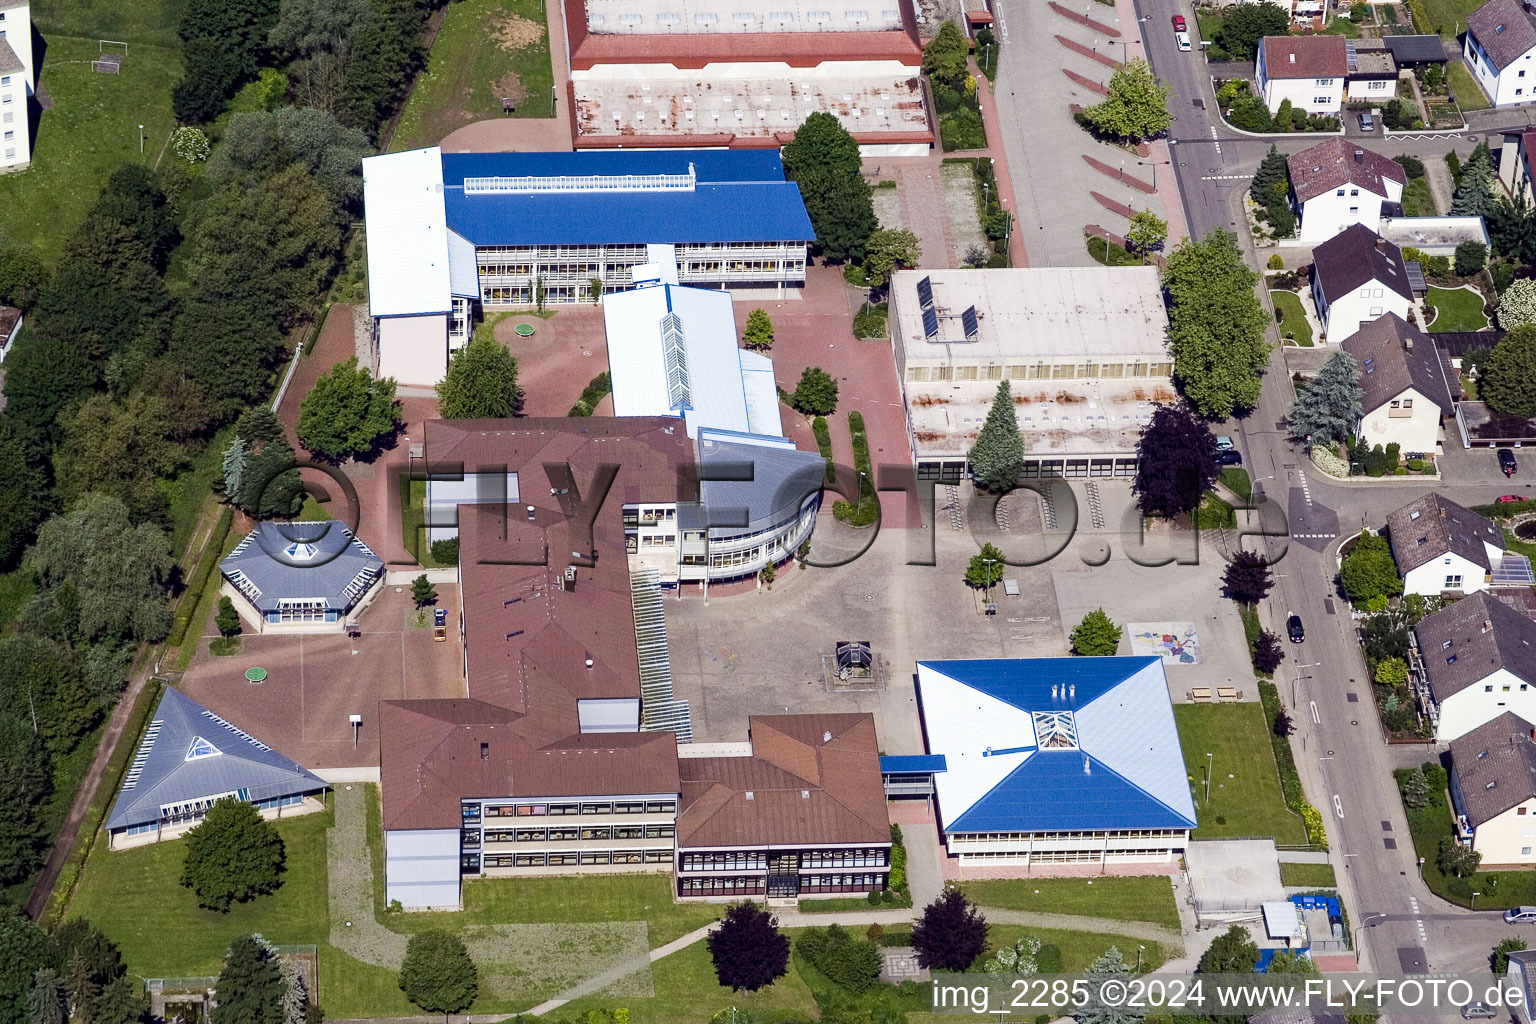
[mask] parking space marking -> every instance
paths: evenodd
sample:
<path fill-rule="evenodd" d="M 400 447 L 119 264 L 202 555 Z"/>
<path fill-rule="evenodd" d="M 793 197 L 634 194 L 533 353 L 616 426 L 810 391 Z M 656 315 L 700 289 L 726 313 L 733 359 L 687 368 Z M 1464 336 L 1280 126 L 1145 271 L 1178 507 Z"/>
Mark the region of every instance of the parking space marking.
<path fill-rule="evenodd" d="M 1320 715 L 1315 701 L 1309 701 L 1310 710 L 1312 719 L 1315 724 L 1320 724 Z"/>

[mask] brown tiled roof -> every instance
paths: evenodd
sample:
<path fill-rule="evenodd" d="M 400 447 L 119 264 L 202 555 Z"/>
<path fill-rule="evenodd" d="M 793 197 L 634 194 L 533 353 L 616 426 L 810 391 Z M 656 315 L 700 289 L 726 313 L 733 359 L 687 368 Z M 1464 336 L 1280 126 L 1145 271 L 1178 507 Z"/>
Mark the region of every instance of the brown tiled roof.
<path fill-rule="evenodd" d="M 1394 558 L 1400 572 L 1404 574 L 1450 553 L 1458 554 L 1487 570 L 1492 569 L 1484 543 L 1501 550 L 1505 544 L 1502 532 L 1493 522 L 1434 493 L 1423 496 L 1389 514 L 1386 522 Z"/>
<path fill-rule="evenodd" d="M 22 319 L 22 311 L 16 307 L 0 305 L 0 339 L 8 337 Z"/>
<path fill-rule="evenodd" d="M 1265 76 L 1269 79 L 1298 79 L 1324 77 L 1344 77 L 1348 71 L 1346 42 L 1342 36 L 1317 34 L 1309 36 L 1267 36 L 1262 40 Z"/>
<path fill-rule="evenodd" d="M 1501 668 L 1506 669 L 1523 682 L 1536 683 L 1536 622 L 1486 592 L 1480 592 L 1455 602 L 1422 620 L 1415 629 L 1431 692 L 1437 703 L 1477 683 Z"/>
<path fill-rule="evenodd" d="M 1519 0 L 1491 0 L 1467 17 L 1467 27 L 1497 70 L 1501 71 L 1536 45 L 1536 19 Z"/>
<path fill-rule="evenodd" d="M 1513 713 L 1506 713 L 1450 742 L 1452 764 L 1462 796 L 1462 806 L 1471 825 L 1475 828 L 1520 804 L 1536 797 L 1536 748 L 1532 725 Z"/>
<path fill-rule="evenodd" d="M 1362 325 L 1357 332 L 1344 340 L 1341 347 L 1357 361 L 1363 394 L 1362 410 L 1369 413 L 1398 398 L 1410 387 L 1437 405 L 1443 414 L 1451 414 L 1453 408 L 1444 375 L 1444 367 L 1432 338 L 1392 313 Z"/>
<path fill-rule="evenodd" d="M 751 62 L 786 62 L 792 67 L 808 68 L 830 61 L 871 61 L 896 60 L 911 66 L 920 65 L 922 46 L 917 34 L 912 0 L 899 0 L 903 29 L 888 31 L 754 33 L 590 34 L 583 0 L 563 0 L 571 71 L 588 70 L 601 64 L 667 63 L 682 69 L 698 69 L 712 63 Z"/>
<path fill-rule="evenodd" d="M 754 715 L 748 720 L 753 753 L 750 757 L 681 758 L 678 763 L 683 793 L 677 829 L 679 848 L 693 848 L 840 843 L 887 844 L 890 840 L 889 820 L 878 764 L 878 749 L 873 719 L 869 714 Z"/>
<path fill-rule="evenodd" d="M 1330 303 L 1374 280 L 1411 301 L 1413 297 L 1400 248 L 1357 222 L 1313 249 L 1313 266 L 1324 294 Z"/>
<path fill-rule="evenodd" d="M 1356 185 L 1384 198 L 1387 194 L 1384 179 L 1406 185 L 1406 175 L 1398 163 L 1342 139 L 1334 138 L 1294 154 L 1287 160 L 1292 185 L 1298 200 L 1304 202 L 1348 184 Z"/>

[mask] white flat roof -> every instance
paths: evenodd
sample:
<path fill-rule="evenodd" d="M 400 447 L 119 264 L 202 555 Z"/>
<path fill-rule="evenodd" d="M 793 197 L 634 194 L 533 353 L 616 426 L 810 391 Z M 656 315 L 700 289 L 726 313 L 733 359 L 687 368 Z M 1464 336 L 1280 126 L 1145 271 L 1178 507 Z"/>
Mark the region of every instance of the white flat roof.
<path fill-rule="evenodd" d="M 431 148 L 364 158 L 363 165 L 370 313 L 374 318 L 448 312 L 451 306 L 449 243 L 443 193 L 443 178 L 440 148 Z"/>
<path fill-rule="evenodd" d="M 1169 377 L 1078 380 L 1010 380 L 1018 423 L 1029 457 L 1118 454 L 1132 454 L 1157 405 L 1176 402 L 1178 396 Z M 916 456 L 962 457 L 974 444 L 994 398 L 997 380 L 946 382 L 903 382 Z"/>
<path fill-rule="evenodd" d="M 1126 356 L 1165 352 L 1168 323 L 1157 272 L 1153 267 L 1093 267 L 899 271 L 891 279 L 892 307 L 899 313 L 895 330 L 908 360 L 1019 356 Z M 938 342 L 927 341 L 917 287 L 924 277 L 930 280 L 939 326 Z M 966 342 L 961 315 L 974 305 L 980 327 L 975 340 Z"/>
<path fill-rule="evenodd" d="M 605 332 L 612 383 L 613 413 L 617 416 L 684 416 L 688 436 L 695 437 L 700 426 L 743 433 L 756 432 L 749 412 L 731 298 L 728 292 L 662 284 L 609 294 L 603 297 Z M 671 312 L 676 314 L 681 323 L 686 364 L 684 375 L 688 409 L 672 404 L 661 321 Z"/>

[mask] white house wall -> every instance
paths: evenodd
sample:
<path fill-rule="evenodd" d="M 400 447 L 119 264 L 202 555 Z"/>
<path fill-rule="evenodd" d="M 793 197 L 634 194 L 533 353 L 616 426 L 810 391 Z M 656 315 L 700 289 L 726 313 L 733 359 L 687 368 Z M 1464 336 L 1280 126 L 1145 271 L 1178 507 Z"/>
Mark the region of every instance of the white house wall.
<path fill-rule="evenodd" d="M 378 378 L 392 378 L 402 385 L 433 387 L 445 376 L 448 356 L 447 314 L 428 314 L 417 316 L 384 317 L 377 320 Z"/>
<path fill-rule="evenodd" d="M 1536 101 L 1536 49 L 1529 51 L 1514 61 L 1501 72 L 1496 71 L 1477 41 L 1469 31 L 1465 36 L 1463 53 L 1467 64 L 1478 83 L 1494 106 L 1509 106 Z"/>
<path fill-rule="evenodd" d="M 1401 203 L 1403 187 L 1395 181 L 1385 180 L 1386 196 L 1381 195 L 1351 183 L 1313 198 L 1303 204 L 1299 240 L 1313 245 L 1326 241 L 1356 223 L 1363 224 L 1376 234 L 1380 231 L 1382 206 L 1384 202 Z"/>
<path fill-rule="evenodd" d="M 604 63 L 587 70 L 573 69 L 570 75 L 572 82 L 627 80 L 638 82 L 693 82 L 715 80 L 757 80 L 777 84 L 803 80 L 901 77 L 918 75 L 921 68 L 896 60 L 875 60 L 871 61 L 826 61 L 809 68 L 792 67 L 786 62 L 710 62 L 699 68 L 682 68 L 666 63 L 629 64 Z"/>
<path fill-rule="evenodd" d="M 1344 77 L 1306 78 L 1270 78 L 1264 59 L 1265 48 L 1261 45 L 1258 52 L 1256 75 L 1260 93 L 1270 111 L 1276 113 L 1284 100 L 1289 99 L 1293 107 L 1299 107 L 1311 113 L 1336 114 L 1343 108 Z"/>
<path fill-rule="evenodd" d="M 385 833 L 386 901 L 397 901 L 406 909 L 459 908 L 460 834 L 458 830 L 392 830 Z"/>
<path fill-rule="evenodd" d="M 1512 712 L 1527 721 L 1536 720 L 1536 688 L 1522 681 L 1511 672 L 1501 668 L 1481 681 L 1450 696 L 1440 703 L 1436 740 L 1443 743 L 1449 742 L 1507 712 Z M 1428 650 L 1421 652 L 1432 680 L 1437 664 L 1443 664 L 1442 651 Z"/>
<path fill-rule="evenodd" d="M 1347 81 L 1347 98 L 1352 101 L 1357 100 L 1378 100 L 1384 103 L 1394 97 L 1396 80 L 1380 79 L 1355 79 Z"/>
<path fill-rule="evenodd" d="M 1411 304 L 1409 299 L 1387 287 L 1379 281 L 1373 280 L 1319 309 L 1328 342 L 1338 345 L 1354 334 L 1365 324 L 1392 312 L 1407 321 Z M 1315 295 L 1320 294 L 1320 289 L 1314 288 Z"/>
<path fill-rule="evenodd" d="M 1504 865 L 1516 865 L 1524 867 L 1536 867 L 1536 799 L 1526 801 L 1475 827 L 1472 849 L 1482 855 L 1482 864 L 1487 866 Z"/>
<path fill-rule="evenodd" d="M 1487 571 L 1480 565 L 1456 553 L 1448 553 L 1439 558 L 1413 569 L 1403 577 L 1405 593 L 1419 594 L 1426 597 L 1434 597 L 1448 591 L 1470 594 L 1487 589 Z M 1455 582 L 1455 577 L 1460 577 L 1459 583 Z"/>
<path fill-rule="evenodd" d="M 1407 389 L 1393 401 L 1400 403 L 1398 409 L 1392 409 L 1390 402 L 1367 412 L 1361 420 L 1360 435 L 1372 445 L 1398 444 L 1403 457 L 1411 457 L 1408 453 L 1425 454 L 1434 453 L 1439 438 L 1441 415 L 1440 409 L 1430 400 L 1414 389 Z M 1401 403 L 1412 401 L 1412 408 L 1405 408 Z"/>

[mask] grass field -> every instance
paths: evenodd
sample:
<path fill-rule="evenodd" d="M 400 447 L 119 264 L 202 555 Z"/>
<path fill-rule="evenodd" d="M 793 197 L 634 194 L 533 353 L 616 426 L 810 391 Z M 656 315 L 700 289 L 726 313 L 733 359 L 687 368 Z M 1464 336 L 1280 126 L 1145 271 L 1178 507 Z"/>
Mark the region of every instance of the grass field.
<path fill-rule="evenodd" d="M 1453 827 L 1450 807 L 1444 790 L 1436 792 L 1432 789 L 1428 805 L 1421 809 L 1405 808 L 1415 850 L 1425 861 L 1422 867 L 1423 880 L 1433 892 L 1463 907 L 1471 906 L 1473 892 L 1481 894 L 1480 905 L 1486 908 L 1536 904 L 1536 873 L 1525 871 L 1478 872 L 1466 878 L 1458 878 L 1442 873 L 1437 863 L 1437 855 L 1441 838 L 1452 835 Z M 1400 786 L 1409 769 L 1402 769 L 1394 773 Z"/>
<path fill-rule="evenodd" d="M 1199 822 L 1193 838 L 1250 837 L 1272 837 L 1282 845 L 1307 843 L 1307 837 L 1301 819 L 1285 806 L 1263 711 L 1258 703 L 1174 705 L 1174 712 Z M 1205 795 L 1206 753 L 1212 753 L 1213 774 L 1207 802 Z"/>
<path fill-rule="evenodd" d="M 1417 178 L 1408 182 L 1404 192 L 1402 203 L 1406 217 L 1434 216 L 1438 213 L 1428 181 L 1424 178 Z"/>
<path fill-rule="evenodd" d="M 1304 312 L 1304 308 L 1298 295 L 1294 292 L 1277 290 L 1270 293 L 1271 299 L 1277 313 L 1280 317 L 1280 329 L 1282 337 L 1294 340 L 1296 344 L 1302 347 L 1311 347 L 1313 343 L 1313 332 Z"/>
<path fill-rule="evenodd" d="M 1280 866 L 1282 884 L 1288 886 L 1323 887 L 1335 887 L 1337 883 L 1333 868 L 1330 864 L 1286 863 L 1282 862 Z"/>
<path fill-rule="evenodd" d="M 432 558 L 430 545 L 427 541 L 425 506 L 427 485 L 425 480 L 401 479 L 401 502 L 403 541 L 405 547 L 423 568 L 440 568 L 440 564 Z"/>
<path fill-rule="evenodd" d="M 1457 102 L 1463 112 L 1488 109 L 1490 105 L 1484 92 L 1478 85 L 1469 70 L 1461 61 L 1449 61 L 1447 65 L 1448 81 Z"/>
<path fill-rule="evenodd" d="M 103 38 L 130 43 L 130 58 L 134 55 L 134 44 L 148 44 L 179 49 L 180 45 L 177 29 L 182 7 L 181 0 L 43 0 L 32 7 L 32 17 L 37 28 L 45 37 L 70 36 L 93 40 Z"/>
<path fill-rule="evenodd" d="M 1435 32 L 1446 38 L 1454 38 L 1466 28 L 1465 20 L 1468 15 L 1483 5 L 1483 0 L 1424 0 L 1424 7 L 1432 25 L 1423 30 Z"/>
<path fill-rule="evenodd" d="M 553 77 L 546 20 L 539 0 L 463 0 L 448 6 L 426 68 L 418 78 L 390 145 L 393 152 L 434 145 L 453 130 L 483 119 L 503 116 L 502 97 L 515 98 L 517 117 L 553 117 Z"/>
<path fill-rule="evenodd" d="M 1079 972 L 1083 970 L 1111 946 L 1116 947 L 1133 967 L 1137 958 L 1138 946 L 1145 947 L 1142 957 L 1143 972 L 1154 969 L 1167 960 L 1167 954 L 1160 944 L 1120 935 L 1044 929 L 1012 924 L 991 924 L 987 930 L 990 950 L 1014 944 L 1024 933 L 1040 938 L 1042 946 L 1039 962 L 1039 973 Z"/>
<path fill-rule="evenodd" d="M 1247 471 L 1241 467 L 1234 466 L 1222 467 L 1219 475 L 1222 483 L 1241 497 L 1246 501 L 1251 500 L 1252 494 L 1252 483 Z"/>
<path fill-rule="evenodd" d="M 1436 308 L 1437 314 L 1428 329 L 1429 333 L 1477 331 L 1488 327 L 1488 321 L 1483 312 L 1484 300 L 1480 293 L 1466 288 L 1446 289 L 1430 286 L 1427 291 L 1425 301 Z"/>
<path fill-rule="evenodd" d="M 47 39 L 46 53 L 40 57 L 39 87 L 52 97 L 53 107 L 40 116 L 30 169 L 0 176 L 0 237 L 33 248 L 50 264 L 82 218 L 110 174 L 121 165 L 136 161 L 154 163 L 174 126 L 169 93 L 181 74 L 180 54 L 174 49 L 150 46 L 133 46 L 119 76 L 93 73 L 89 62 L 99 53 L 95 37 L 87 39 L 54 36 Z M 145 125 L 145 156 L 140 155 L 139 124 Z"/>
<path fill-rule="evenodd" d="M 979 906 L 1024 911 L 1071 914 L 1131 921 L 1145 921 L 1175 929 L 1180 928 L 1170 880 L 1165 876 L 1105 876 L 1093 879 L 1063 878 L 1004 879 L 968 881 L 963 886 L 968 896 Z"/>
<path fill-rule="evenodd" d="M 1140 266 L 1144 263 L 1140 258 L 1121 248 L 1095 236 L 1086 236 L 1087 253 L 1098 262 L 1110 266 Z"/>

